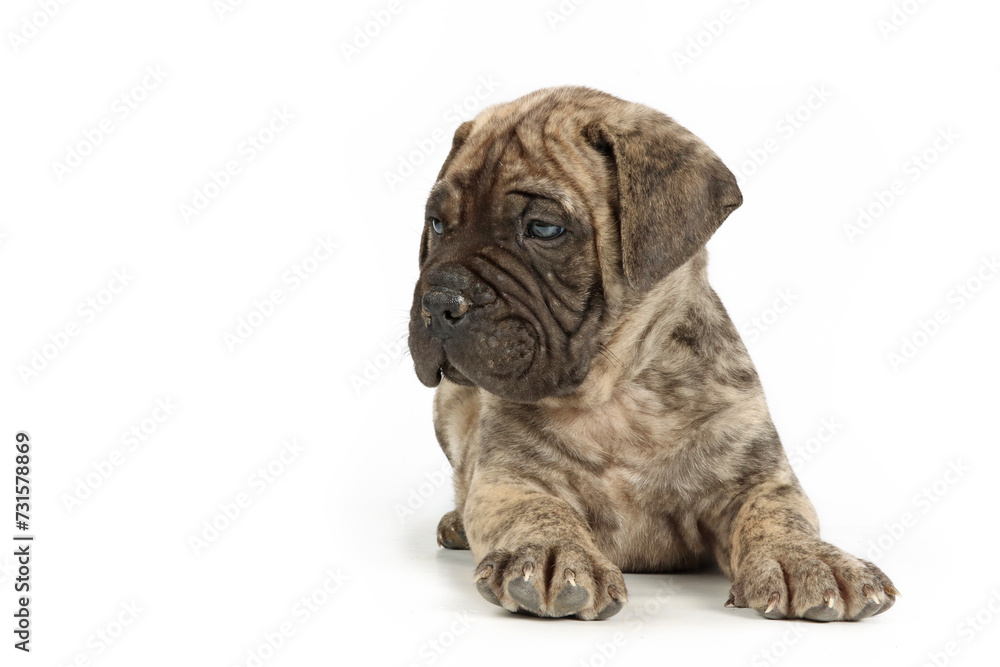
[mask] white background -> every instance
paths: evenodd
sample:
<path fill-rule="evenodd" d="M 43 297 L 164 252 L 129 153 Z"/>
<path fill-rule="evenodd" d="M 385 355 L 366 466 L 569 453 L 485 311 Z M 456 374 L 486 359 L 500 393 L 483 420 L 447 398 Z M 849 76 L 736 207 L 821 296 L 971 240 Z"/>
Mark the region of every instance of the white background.
<path fill-rule="evenodd" d="M 226 12 L 210 0 L 161 3 L 5 1 L 0 52 L 0 433 L 3 482 L 1 663 L 41 665 L 386 665 L 905 664 L 987 665 L 999 651 L 1000 575 L 997 571 L 997 334 L 1000 281 L 989 266 L 1000 250 L 996 213 L 998 133 L 996 2 L 940 2 L 893 1 L 660 3 L 619 1 L 482 3 L 403 0 L 385 27 L 388 0 L 345 3 L 247 1 Z M 719 574 L 629 575 L 630 606 L 606 622 L 544 621 L 514 616 L 488 604 L 473 590 L 471 556 L 435 547 L 436 522 L 452 505 L 446 464 L 432 433 L 429 391 L 417 382 L 403 348 L 426 195 L 458 121 L 486 105 L 559 83 L 588 85 L 661 109 L 702 137 L 740 177 L 745 202 L 710 242 L 710 278 L 741 330 L 763 380 L 774 419 L 830 540 L 880 564 L 904 593 L 890 613 L 852 625 L 763 621 L 753 611 L 723 609 L 729 585 Z M 32 435 L 32 655 L 13 650 L 13 435 L 22 428 Z M 264 484 L 259 475 L 293 438 L 301 451 Z M 251 314 L 276 289 L 283 298 L 267 319 Z M 257 324 L 238 345 L 226 341 L 248 317 Z M 876 213 L 860 234 L 848 235 L 862 208 Z M 218 173 L 234 160 L 240 171 L 223 188 Z M 221 513 L 241 497 L 249 500 L 233 520 Z M 269 134 L 275 110 L 295 118 Z M 332 257 L 317 248 L 318 238 L 339 245 Z M 298 285 L 287 271 L 313 269 Z"/>

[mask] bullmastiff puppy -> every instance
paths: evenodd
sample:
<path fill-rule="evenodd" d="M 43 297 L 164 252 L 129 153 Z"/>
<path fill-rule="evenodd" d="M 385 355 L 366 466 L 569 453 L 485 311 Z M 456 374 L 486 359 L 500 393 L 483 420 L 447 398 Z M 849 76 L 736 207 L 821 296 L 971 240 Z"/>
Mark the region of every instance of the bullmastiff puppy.
<path fill-rule="evenodd" d="M 715 562 L 733 583 L 727 606 L 750 607 L 769 619 L 857 620 L 888 610 L 898 592 L 879 568 L 820 539 L 818 518 L 791 469 L 769 415 L 759 378 L 733 323 L 707 280 L 706 241 L 743 199 L 733 174 L 703 142 L 663 113 L 589 88 L 563 87 L 542 90 L 490 108 L 460 126 L 427 201 L 408 343 L 420 382 L 436 389 L 433 412 L 436 436 L 453 467 L 456 507 L 440 520 L 437 541 L 446 548 L 470 549 L 477 564 L 473 583 L 485 599 L 508 610 L 549 617 L 606 618 L 620 611 L 628 597 L 622 572 L 669 572 Z"/>

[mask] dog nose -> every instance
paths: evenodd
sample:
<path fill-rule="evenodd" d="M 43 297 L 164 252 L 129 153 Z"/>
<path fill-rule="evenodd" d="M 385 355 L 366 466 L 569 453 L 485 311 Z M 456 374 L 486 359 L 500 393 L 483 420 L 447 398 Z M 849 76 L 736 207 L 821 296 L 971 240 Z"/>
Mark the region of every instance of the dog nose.
<path fill-rule="evenodd" d="M 443 287 L 436 287 L 424 294 L 421 300 L 422 314 L 425 325 L 434 337 L 442 339 L 449 337 L 456 326 L 460 323 L 471 306 L 471 302 L 459 291 Z"/>

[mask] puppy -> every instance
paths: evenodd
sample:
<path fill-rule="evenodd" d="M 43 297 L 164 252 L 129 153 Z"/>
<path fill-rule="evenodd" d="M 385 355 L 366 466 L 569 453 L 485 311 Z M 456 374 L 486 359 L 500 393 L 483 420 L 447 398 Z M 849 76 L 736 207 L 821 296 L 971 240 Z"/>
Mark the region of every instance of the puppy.
<path fill-rule="evenodd" d="M 759 378 L 734 325 L 707 280 L 705 242 L 743 199 L 732 172 L 699 139 L 664 114 L 592 89 L 565 87 L 542 90 L 488 109 L 456 130 L 450 151 L 427 200 L 408 342 L 419 380 L 436 390 L 434 413 L 435 434 L 454 469 L 456 508 L 441 519 L 437 540 L 447 548 L 470 549 L 476 561 L 474 584 L 485 599 L 506 609 L 550 617 L 606 618 L 620 611 L 628 597 L 622 572 L 668 572 L 715 562 L 733 583 L 727 606 L 750 607 L 770 619 L 856 620 L 888 610 L 898 592 L 879 568 L 821 540 L 817 516 L 790 467 L 768 413 Z"/>

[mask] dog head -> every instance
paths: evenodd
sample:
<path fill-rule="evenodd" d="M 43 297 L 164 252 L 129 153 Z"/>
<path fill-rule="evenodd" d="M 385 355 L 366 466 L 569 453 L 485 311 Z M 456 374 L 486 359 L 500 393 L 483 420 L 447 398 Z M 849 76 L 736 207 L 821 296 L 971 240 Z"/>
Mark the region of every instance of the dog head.
<path fill-rule="evenodd" d="M 420 270 L 410 315 L 409 345 L 419 379 L 427 386 L 437 386 L 442 376 L 458 384 L 473 384 L 502 398 L 525 403 L 572 393 L 586 377 L 614 309 L 612 301 L 633 298 L 648 291 L 695 255 L 727 216 L 743 202 L 733 174 L 699 139 L 663 114 L 588 88 L 567 87 L 541 90 L 514 101 L 489 108 L 457 129 L 450 151 L 427 200 L 420 252 Z"/>

